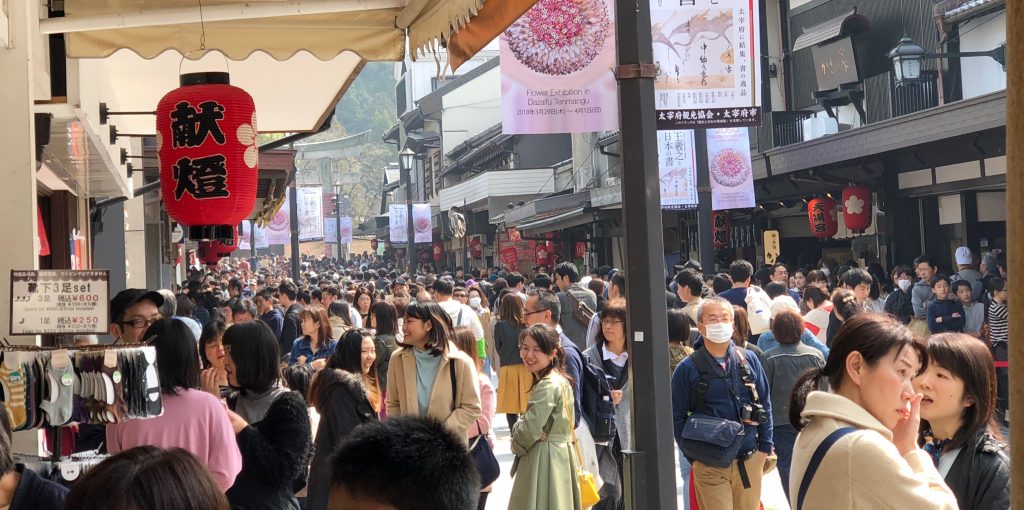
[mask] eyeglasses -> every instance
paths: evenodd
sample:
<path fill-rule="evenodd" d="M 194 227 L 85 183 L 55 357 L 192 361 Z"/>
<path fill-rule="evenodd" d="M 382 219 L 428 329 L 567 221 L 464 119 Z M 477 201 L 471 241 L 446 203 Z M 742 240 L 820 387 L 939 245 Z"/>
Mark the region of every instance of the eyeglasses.
<path fill-rule="evenodd" d="M 617 324 L 621 324 L 625 321 L 619 320 L 602 320 L 600 321 L 602 326 L 608 326 Z"/>
<path fill-rule="evenodd" d="M 147 327 L 151 325 L 156 322 L 160 318 L 146 319 L 139 318 L 128 321 L 123 321 L 119 323 L 123 326 L 130 326 L 136 329 L 142 329 Z"/>
<path fill-rule="evenodd" d="M 546 311 L 548 310 L 534 310 L 536 311 L 525 312 L 523 317 L 528 316 L 538 313 L 541 313 Z"/>

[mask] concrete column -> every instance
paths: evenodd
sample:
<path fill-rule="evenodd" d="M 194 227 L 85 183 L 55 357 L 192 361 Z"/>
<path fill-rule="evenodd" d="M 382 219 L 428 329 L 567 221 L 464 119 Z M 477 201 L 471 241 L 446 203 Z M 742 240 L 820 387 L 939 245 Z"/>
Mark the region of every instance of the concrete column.
<path fill-rule="evenodd" d="M 1024 65 L 1018 61 L 1024 54 L 1024 30 L 1007 30 L 1007 158 L 1007 196 L 1022 196 L 1024 192 L 1024 179 L 1021 172 L 1024 167 Z M 1024 341 L 1009 342 L 1009 379 L 1010 391 L 1011 451 L 1010 458 L 1018 461 L 1012 463 L 1011 504 L 1012 508 L 1024 508 L 1024 464 L 1019 460 L 1024 458 L 1024 386 L 1021 382 L 1021 371 L 1024 366 Z M 1019 332 L 1024 330 L 1024 314 L 1021 310 L 1021 298 L 1024 294 L 1024 236 L 1024 202 L 1017 200 L 1007 200 L 1008 222 L 1007 226 L 1009 287 L 1010 303 L 1017 303 L 1009 317 L 1010 337 L 1019 337 Z M 1020 2 L 1007 2 L 1007 27 L 1024 27 L 1024 5 Z"/>
<path fill-rule="evenodd" d="M 10 38 L 7 47 L 0 44 L 0 74 L 4 77 L 0 99 L 0 155 L 0 183 L 0 218 L 4 218 L 0 248 L 0 334 L 13 343 L 39 345 L 39 336 L 9 337 L 10 318 L 10 270 L 38 269 L 38 243 L 36 239 L 37 213 L 37 200 L 33 103 L 34 80 L 32 63 L 34 46 L 37 42 L 32 35 L 39 16 L 39 2 L 7 2 L 9 29 L 0 39 Z M 41 434 L 37 431 L 14 433 L 13 449 L 17 452 L 39 455 Z"/>

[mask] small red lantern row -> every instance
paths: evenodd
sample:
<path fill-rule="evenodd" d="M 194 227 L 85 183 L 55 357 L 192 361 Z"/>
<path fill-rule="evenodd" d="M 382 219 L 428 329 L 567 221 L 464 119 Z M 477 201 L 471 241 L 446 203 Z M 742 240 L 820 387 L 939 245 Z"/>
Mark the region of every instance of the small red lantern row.
<path fill-rule="evenodd" d="M 258 169 L 258 143 L 254 101 L 246 91 L 230 85 L 228 73 L 187 73 L 180 77 L 180 87 L 169 92 L 159 101 L 156 110 L 157 152 L 160 170 L 161 190 L 166 209 L 171 218 L 189 228 L 189 238 L 194 240 L 231 239 L 232 229 L 252 212 L 256 196 Z"/>
<path fill-rule="evenodd" d="M 820 239 L 832 238 L 838 232 L 838 225 L 835 212 L 836 208 L 836 204 L 835 200 L 828 198 L 814 198 L 808 204 L 808 217 L 811 233 L 816 237 Z"/>
<path fill-rule="evenodd" d="M 730 242 L 731 218 L 727 211 L 714 211 L 712 217 L 712 233 L 713 245 L 715 249 L 723 249 L 729 247 Z"/>
<path fill-rule="evenodd" d="M 844 188 L 842 193 L 843 213 L 843 217 L 846 228 L 856 233 L 862 233 L 871 226 L 873 209 L 872 200 L 872 193 L 867 187 L 861 186 L 849 186 Z"/>

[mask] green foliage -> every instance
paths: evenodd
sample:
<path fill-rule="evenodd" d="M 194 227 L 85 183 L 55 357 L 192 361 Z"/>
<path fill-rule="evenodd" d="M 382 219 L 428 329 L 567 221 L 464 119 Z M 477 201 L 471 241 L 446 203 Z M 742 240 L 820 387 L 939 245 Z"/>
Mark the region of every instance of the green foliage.
<path fill-rule="evenodd" d="M 368 62 L 354 82 L 338 104 L 335 113 L 338 120 L 350 135 L 367 130 L 371 130 L 375 138 L 379 139 L 387 129 L 393 125 L 397 118 L 397 109 L 395 93 L 394 64 L 387 62 Z"/>

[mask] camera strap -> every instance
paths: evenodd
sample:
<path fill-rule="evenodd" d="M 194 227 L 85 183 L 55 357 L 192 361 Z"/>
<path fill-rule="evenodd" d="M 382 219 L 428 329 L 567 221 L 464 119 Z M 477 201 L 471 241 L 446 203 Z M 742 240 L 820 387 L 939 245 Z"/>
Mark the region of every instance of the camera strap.
<path fill-rule="evenodd" d="M 736 352 L 740 347 L 733 346 L 732 355 L 739 363 L 741 378 L 745 386 L 751 391 L 753 402 L 754 404 L 759 405 L 760 401 L 752 373 L 747 363 L 746 356 L 742 353 Z"/>

